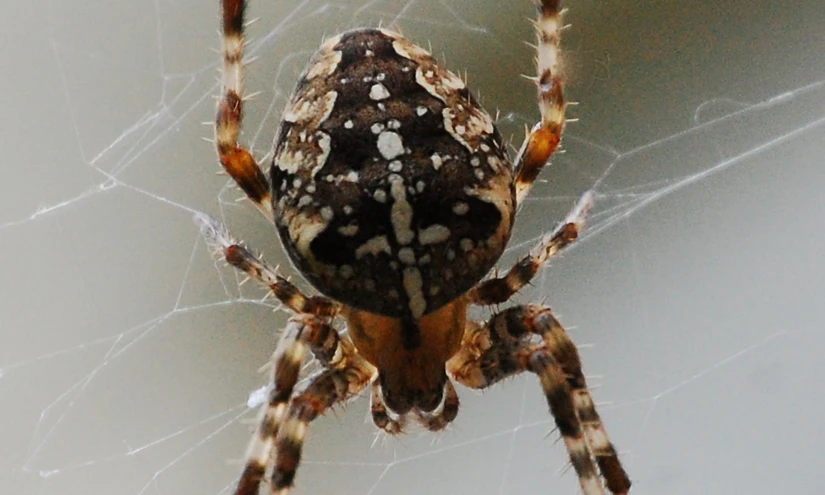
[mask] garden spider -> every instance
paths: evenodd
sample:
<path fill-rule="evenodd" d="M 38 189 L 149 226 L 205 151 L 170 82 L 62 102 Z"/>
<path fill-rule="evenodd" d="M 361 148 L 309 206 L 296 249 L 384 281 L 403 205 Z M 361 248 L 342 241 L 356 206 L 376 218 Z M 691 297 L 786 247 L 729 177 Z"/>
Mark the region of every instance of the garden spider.
<path fill-rule="evenodd" d="M 559 143 L 565 123 L 563 87 L 558 48 L 562 26 L 559 0 L 543 0 L 537 12 L 538 96 L 542 119 L 529 133 L 512 165 L 493 120 L 479 105 L 461 79 L 437 65 L 429 53 L 388 29 L 361 29 L 327 39 L 303 73 L 282 117 L 268 180 L 250 153 L 237 143 L 242 117 L 244 0 L 223 0 L 223 92 L 218 108 L 215 132 L 219 161 L 255 205 L 275 225 L 294 265 L 324 296 L 307 296 L 233 239 L 219 224 L 202 213 L 195 216 L 206 239 L 230 264 L 269 286 L 275 297 L 293 311 L 272 359 L 273 387 L 250 445 L 235 495 L 256 495 L 271 463 L 270 493 L 286 495 L 293 485 L 308 424 L 332 406 L 345 402 L 371 386 L 373 423 L 390 434 L 402 433 L 408 415 L 432 431 L 443 430 L 457 415 L 459 400 L 452 380 L 479 390 L 524 371 L 536 373 L 585 495 L 604 494 L 603 480 L 612 494 L 627 494 L 631 484 L 606 434 L 587 387 L 576 348 L 549 308 L 537 305 L 514 306 L 497 313 L 484 323 L 467 319 L 468 306 L 502 304 L 524 287 L 550 257 L 576 239 L 591 199 L 587 194 L 563 223 L 501 277 L 484 278 L 502 254 L 510 237 L 517 208 Z M 322 369 L 296 387 L 306 350 L 311 351 Z M 345 323 L 346 333 L 333 329 L 333 320 Z"/>

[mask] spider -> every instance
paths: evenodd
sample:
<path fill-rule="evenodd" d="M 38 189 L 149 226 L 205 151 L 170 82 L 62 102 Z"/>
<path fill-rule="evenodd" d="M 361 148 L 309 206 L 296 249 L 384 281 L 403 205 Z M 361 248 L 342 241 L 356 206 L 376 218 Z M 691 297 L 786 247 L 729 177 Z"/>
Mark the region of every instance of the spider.
<path fill-rule="evenodd" d="M 628 493 L 631 484 L 598 416 L 583 375 L 577 349 L 548 306 L 529 304 L 506 308 L 482 323 L 467 318 L 469 306 L 494 306 L 507 301 L 527 284 L 547 260 L 577 238 L 592 196 L 586 194 L 562 223 L 502 276 L 486 277 L 508 244 L 518 206 L 559 144 L 566 121 L 559 48 L 562 25 L 560 0 L 542 0 L 537 10 L 537 87 L 541 119 L 529 132 L 512 162 L 493 119 L 484 111 L 459 77 L 437 65 L 430 53 L 388 29 L 357 29 L 326 39 L 301 76 L 281 119 L 268 179 L 248 150 L 238 144 L 243 100 L 244 0 L 222 0 L 224 78 L 215 127 L 217 153 L 221 164 L 259 210 L 277 227 L 283 246 L 297 269 L 322 295 L 308 296 L 234 239 L 216 221 L 201 213 L 195 217 L 206 240 L 227 262 L 263 283 L 292 312 L 272 359 L 272 388 L 247 452 L 246 463 L 234 494 L 255 495 L 266 477 L 272 494 L 286 495 L 292 487 L 309 423 L 325 411 L 371 388 L 371 412 L 375 425 L 389 434 L 402 433 L 409 417 L 433 431 L 442 430 L 457 416 L 459 401 L 453 381 L 481 390 L 521 372 L 536 373 L 585 495 Z M 320 370 L 298 385 L 300 368 L 307 351 L 320 363 Z"/>

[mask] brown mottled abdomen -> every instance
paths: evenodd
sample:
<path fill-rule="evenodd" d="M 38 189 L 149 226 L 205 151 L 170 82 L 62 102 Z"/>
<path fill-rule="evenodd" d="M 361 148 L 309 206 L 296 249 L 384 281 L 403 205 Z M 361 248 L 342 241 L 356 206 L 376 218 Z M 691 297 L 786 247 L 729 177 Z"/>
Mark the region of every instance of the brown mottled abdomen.
<path fill-rule="evenodd" d="M 514 195 L 511 166 L 498 130 L 458 77 L 436 65 L 429 53 L 387 30 L 365 29 L 346 33 L 325 42 L 302 76 L 284 114 L 276 142 L 271 174 L 276 222 L 282 241 L 293 262 L 318 290 L 350 306 L 383 315 L 416 320 L 457 298 L 484 276 L 499 258 L 510 235 L 514 212 Z"/>

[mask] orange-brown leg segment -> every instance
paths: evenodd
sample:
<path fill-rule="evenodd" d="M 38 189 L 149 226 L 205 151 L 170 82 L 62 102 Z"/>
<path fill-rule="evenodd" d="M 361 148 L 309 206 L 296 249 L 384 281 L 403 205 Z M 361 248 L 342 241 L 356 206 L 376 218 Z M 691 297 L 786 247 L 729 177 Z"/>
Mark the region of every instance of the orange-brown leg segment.
<path fill-rule="evenodd" d="M 521 306 L 508 309 L 496 315 L 483 326 L 469 328 L 458 354 L 448 362 L 448 370 L 460 383 L 473 388 L 485 388 L 503 379 L 525 371 L 533 372 L 538 376 L 557 427 L 567 448 L 571 463 L 578 476 L 584 495 L 603 495 L 604 489 L 599 473 L 603 476 L 610 492 L 617 495 L 628 493 L 630 482 L 607 435 L 594 406 L 583 375 L 576 347 L 548 308 L 537 306 Z M 541 343 L 534 342 L 531 338 L 534 334 L 541 337 Z"/>
<path fill-rule="evenodd" d="M 563 26 L 562 16 L 563 12 L 560 8 L 560 0 L 542 0 L 538 10 L 536 25 L 537 39 L 537 75 L 536 80 L 541 121 L 531 129 L 522 146 L 517 157 L 515 167 L 516 174 L 515 178 L 516 202 L 520 205 L 540 172 L 557 148 L 561 140 L 565 124 L 565 110 L 564 83 L 559 46 Z"/>
<path fill-rule="evenodd" d="M 375 369 L 360 356 L 349 339 L 342 339 L 329 323 L 338 310 L 337 304 L 323 297 L 308 297 L 245 248 L 235 242 L 221 224 L 205 214 L 199 213 L 194 216 L 207 243 L 222 255 L 232 265 L 270 287 L 276 297 L 297 314 L 290 318 L 272 359 L 272 388 L 268 403 L 262 410 L 257 430 L 249 444 L 244 468 L 234 495 L 256 495 L 274 451 L 283 462 L 294 461 L 291 471 L 282 465 L 273 472 L 283 480 L 289 478 L 289 485 L 281 481 L 279 492 L 286 494 L 300 456 L 300 448 L 296 458 L 294 445 L 302 440 L 306 425 L 301 423 L 311 416 L 307 411 L 319 413 L 330 405 L 350 397 L 365 387 L 376 375 Z M 309 388 L 295 396 L 294 391 L 306 351 L 310 350 L 322 367 L 327 370 L 310 382 Z M 310 401 L 309 405 L 295 405 L 298 396 Z M 329 404 L 319 409 L 315 405 L 318 401 Z M 283 454 L 278 451 L 280 443 L 287 452 Z M 333 394 L 328 397 L 317 395 L 323 393 Z"/>
<path fill-rule="evenodd" d="M 224 65 L 222 76 L 222 95 L 218 105 L 215 128 L 216 145 L 220 162 L 226 171 L 230 175 L 258 209 L 269 219 L 273 220 L 273 211 L 269 183 L 256 161 L 249 151 L 238 144 L 237 140 L 241 126 L 243 114 L 243 78 L 244 20 L 245 0 L 222 0 L 222 24 Z"/>

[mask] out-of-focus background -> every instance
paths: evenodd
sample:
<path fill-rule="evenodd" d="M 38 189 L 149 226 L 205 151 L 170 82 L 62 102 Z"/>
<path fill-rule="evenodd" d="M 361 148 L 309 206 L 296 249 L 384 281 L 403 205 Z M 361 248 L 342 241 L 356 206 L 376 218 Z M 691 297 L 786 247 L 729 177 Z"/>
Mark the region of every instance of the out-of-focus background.
<path fill-rule="evenodd" d="M 813 493 L 822 485 L 823 387 L 825 252 L 825 11 L 818 1 L 570 1 L 564 41 L 571 106 L 563 153 L 544 171 L 521 215 L 503 266 L 517 258 L 562 217 L 582 193 L 593 188 L 598 198 L 582 241 L 555 262 L 518 301 L 548 301 L 579 344 L 601 413 L 639 494 L 738 494 Z M 11 494 L 159 495 L 231 493 L 255 414 L 246 399 L 267 380 L 258 370 L 269 358 L 286 315 L 253 284 L 241 286 L 235 272 L 215 263 L 190 218 L 195 210 L 214 214 L 274 263 L 284 260 L 275 233 L 218 171 L 210 138 L 219 61 L 218 3 L 187 0 L 111 2 L 55 1 L 7 4 L 0 23 L 5 34 L 1 58 L 3 179 L 0 193 L 0 492 Z M 576 494 L 576 484 L 535 379 L 525 375 L 481 395 L 461 388 L 462 410 L 452 428 L 438 436 L 416 431 L 400 439 L 376 436 L 363 398 L 312 424 L 295 494 Z M 358 25 L 395 26 L 467 77 L 516 147 L 538 114 L 531 85 L 519 75 L 532 72 L 531 1 L 432 0 L 253 2 L 250 6 L 249 48 L 248 93 L 257 93 L 247 111 L 243 139 L 265 162 L 285 99 L 302 68 L 323 37 Z"/>

